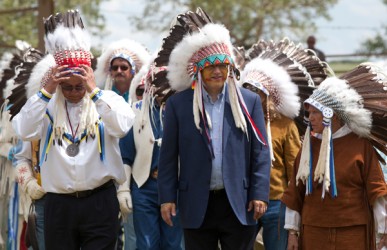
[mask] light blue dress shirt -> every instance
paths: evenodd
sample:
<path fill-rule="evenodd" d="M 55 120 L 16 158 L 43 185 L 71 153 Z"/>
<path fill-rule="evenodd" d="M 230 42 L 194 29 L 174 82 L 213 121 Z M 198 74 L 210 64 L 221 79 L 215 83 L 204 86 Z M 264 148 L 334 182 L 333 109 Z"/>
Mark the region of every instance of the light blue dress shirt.
<path fill-rule="evenodd" d="M 225 84 L 222 91 L 218 96 L 218 99 L 214 102 L 212 101 L 210 96 L 203 87 L 203 100 L 205 109 L 211 119 L 212 127 L 210 131 L 210 135 L 212 140 L 212 145 L 215 157 L 212 160 L 212 171 L 210 185 L 210 189 L 213 190 L 223 189 L 224 188 L 222 172 L 223 146 L 223 122 L 224 112 L 225 94 L 227 90 L 227 84 Z"/>

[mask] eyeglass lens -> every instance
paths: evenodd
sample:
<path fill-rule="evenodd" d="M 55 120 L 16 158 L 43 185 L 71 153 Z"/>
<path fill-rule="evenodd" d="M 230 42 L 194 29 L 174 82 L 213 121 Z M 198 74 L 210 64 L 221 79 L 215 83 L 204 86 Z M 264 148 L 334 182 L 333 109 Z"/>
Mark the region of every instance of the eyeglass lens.
<path fill-rule="evenodd" d="M 70 86 L 72 85 L 62 85 L 61 88 L 62 86 L 62 90 L 66 91 L 70 91 L 69 92 L 73 90 L 77 91 L 81 91 L 84 90 L 84 86 L 82 85 Z"/>
<path fill-rule="evenodd" d="M 119 67 L 122 71 L 125 71 L 129 69 L 129 67 L 124 65 L 113 65 L 112 67 L 111 65 L 111 70 L 116 71 L 118 70 Z"/>

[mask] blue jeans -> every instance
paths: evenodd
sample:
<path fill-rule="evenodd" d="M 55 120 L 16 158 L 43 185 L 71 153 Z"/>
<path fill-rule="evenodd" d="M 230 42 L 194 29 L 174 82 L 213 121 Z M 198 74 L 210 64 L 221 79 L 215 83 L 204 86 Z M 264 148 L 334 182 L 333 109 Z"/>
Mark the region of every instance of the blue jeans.
<path fill-rule="evenodd" d="M 265 250 L 287 250 L 287 238 L 288 240 L 287 230 L 284 229 L 285 216 L 285 212 L 286 206 L 282 204 L 280 200 L 270 200 L 267 211 L 258 221 L 257 230 L 257 234 L 262 227 L 263 229 L 263 234 L 262 234 Z"/>
<path fill-rule="evenodd" d="M 132 213 L 130 214 L 129 214 L 125 222 L 123 218 L 124 234 L 124 250 L 136 250 L 136 235 L 134 230 L 133 219 L 133 213 Z"/>
<path fill-rule="evenodd" d="M 134 227 L 136 234 L 137 249 L 146 250 L 181 250 L 182 233 L 183 234 L 178 217 L 178 211 L 176 216 L 172 219 L 174 227 L 171 227 L 164 222 L 161 216 L 160 209 L 158 202 L 158 196 L 157 179 L 149 178 L 145 184 L 140 189 L 132 178 L 131 190 L 133 205 L 133 211 Z"/>
<path fill-rule="evenodd" d="M 38 244 L 40 250 L 44 250 L 45 248 L 44 228 L 44 209 L 45 201 L 45 197 L 44 195 L 41 199 L 37 200 L 35 200 L 35 204 L 36 222 L 36 233 Z"/>
<path fill-rule="evenodd" d="M 45 250 L 44 230 L 44 211 L 45 197 L 44 195 L 41 199 L 37 200 L 35 200 L 34 205 L 35 205 L 36 223 L 36 236 L 38 244 L 39 250 Z M 33 250 L 31 245 L 31 247 L 28 248 L 29 250 Z"/>

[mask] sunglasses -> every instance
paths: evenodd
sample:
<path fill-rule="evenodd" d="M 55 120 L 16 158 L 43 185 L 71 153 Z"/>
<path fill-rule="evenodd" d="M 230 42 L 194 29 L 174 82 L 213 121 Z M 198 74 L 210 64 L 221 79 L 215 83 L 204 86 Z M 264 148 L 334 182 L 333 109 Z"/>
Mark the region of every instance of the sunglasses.
<path fill-rule="evenodd" d="M 76 92 L 80 92 L 84 90 L 86 88 L 82 85 L 78 85 L 74 86 L 70 85 L 63 85 L 61 86 L 62 90 L 63 91 L 72 92 L 70 91 L 75 90 Z"/>
<path fill-rule="evenodd" d="M 117 71 L 119 67 L 121 70 L 122 71 L 126 71 L 130 68 L 128 66 L 122 65 L 114 65 L 109 68 L 113 71 Z"/>

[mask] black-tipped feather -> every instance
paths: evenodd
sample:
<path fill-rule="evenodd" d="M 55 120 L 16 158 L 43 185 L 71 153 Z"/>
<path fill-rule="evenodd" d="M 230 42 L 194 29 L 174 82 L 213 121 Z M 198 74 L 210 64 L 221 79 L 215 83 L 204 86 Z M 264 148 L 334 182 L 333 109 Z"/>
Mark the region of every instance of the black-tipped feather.
<path fill-rule="evenodd" d="M 7 97 L 8 101 L 8 109 L 11 115 L 10 120 L 12 120 L 15 115 L 19 113 L 20 110 L 27 101 L 26 86 L 31 75 L 33 69 L 36 65 L 44 56 L 44 54 L 38 50 L 31 47 L 24 51 L 24 53 L 19 58 L 23 58 L 18 67 L 18 73 L 14 81 L 14 87 L 11 92 L 11 94 Z"/>
<path fill-rule="evenodd" d="M 261 40 L 255 44 L 244 54 L 244 58 L 237 58 L 236 61 L 243 61 L 242 66 L 243 64 L 242 70 L 247 63 L 255 58 L 269 59 L 279 66 L 285 69 L 294 83 L 298 86 L 300 101 L 302 103 L 310 96 L 315 88 L 315 86 L 322 82 L 327 76 L 327 65 L 321 62 L 317 57 L 308 54 L 308 51 L 302 48 L 300 44 L 296 45 L 288 39 L 284 39 L 278 42 Z M 304 115 L 304 109 L 302 104 L 299 116 L 294 119 L 299 131 L 300 135 L 304 134 L 306 129 L 306 125 L 303 121 Z M 242 55 L 242 52 L 237 55 Z"/>
<path fill-rule="evenodd" d="M 188 11 L 183 14 L 178 15 L 176 18 L 176 24 L 170 29 L 170 33 L 167 37 L 163 39 L 163 43 L 161 48 L 157 56 L 154 61 L 154 66 L 159 67 L 166 67 L 169 63 L 169 59 L 172 51 L 176 46 L 180 42 L 181 42 L 185 35 L 196 32 L 201 28 L 207 24 L 212 22 L 211 18 L 207 15 L 208 14 L 199 7 L 196 12 Z M 176 93 L 170 89 L 170 85 L 168 80 L 166 76 L 167 76 L 167 69 L 157 73 L 151 83 L 152 86 L 156 88 L 154 95 L 163 96 L 162 102 L 166 102 L 167 98 Z"/>
<path fill-rule="evenodd" d="M 364 108 L 372 112 L 372 123 L 370 141 L 373 145 L 376 148 L 384 154 L 387 155 L 387 81 L 386 72 L 374 65 L 362 64 L 338 77 L 344 80 L 362 97 Z M 382 156 L 378 155 L 380 161 L 385 164 Z"/>

